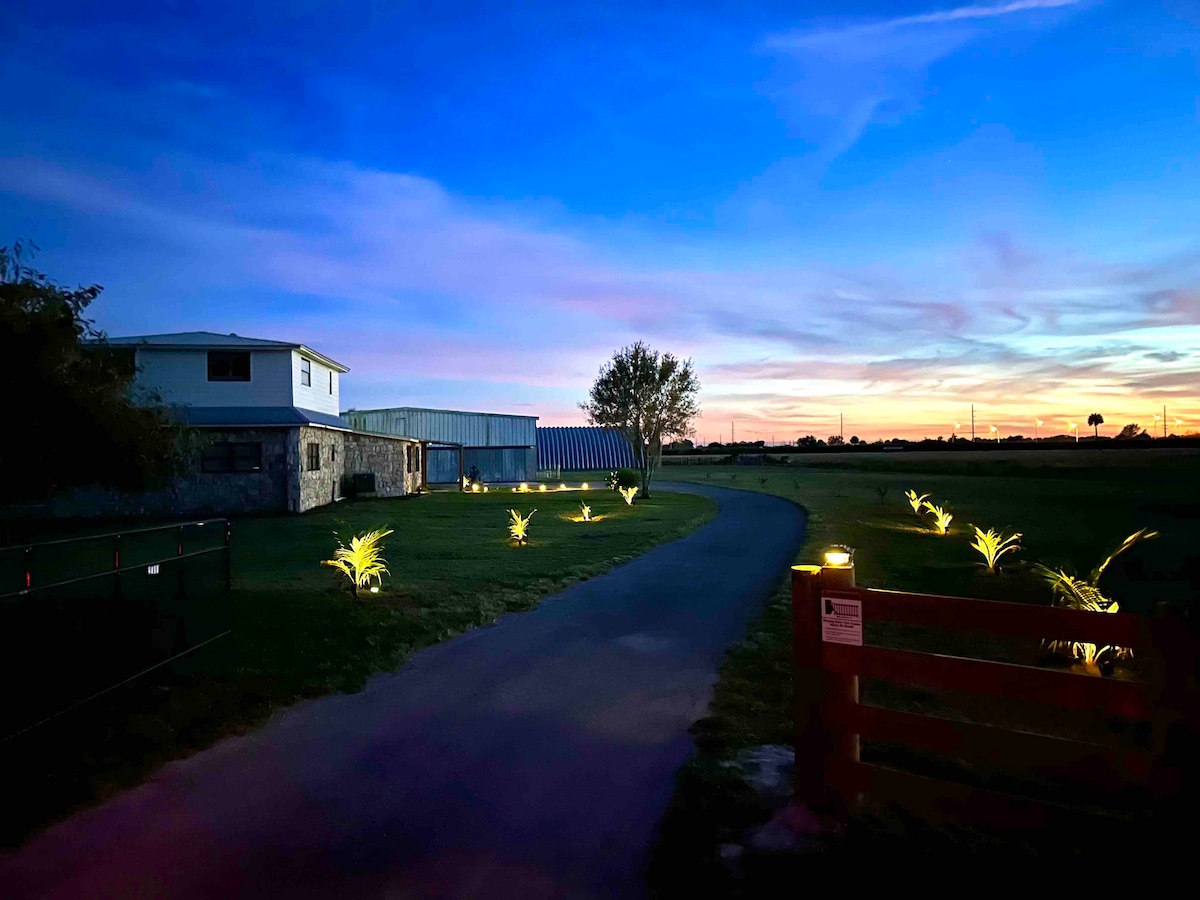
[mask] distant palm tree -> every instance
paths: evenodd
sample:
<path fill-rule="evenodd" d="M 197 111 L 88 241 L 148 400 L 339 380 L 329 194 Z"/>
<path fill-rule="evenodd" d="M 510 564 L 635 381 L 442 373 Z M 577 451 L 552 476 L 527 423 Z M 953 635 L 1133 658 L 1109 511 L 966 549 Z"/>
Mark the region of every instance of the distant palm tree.
<path fill-rule="evenodd" d="M 1104 423 L 1104 419 L 1102 415 L 1098 413 L 1093 413 L 1088 416 L 1087 424 L 1093 426 L 1095 435 L 1098 439 L 1098 426 Z"/>

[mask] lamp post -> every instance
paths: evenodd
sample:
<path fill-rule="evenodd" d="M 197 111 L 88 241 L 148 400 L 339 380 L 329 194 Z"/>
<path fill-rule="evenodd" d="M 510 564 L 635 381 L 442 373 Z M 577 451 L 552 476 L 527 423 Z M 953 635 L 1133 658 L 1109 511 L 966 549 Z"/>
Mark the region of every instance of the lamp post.
<path fill-rule="evenodd" d="M 1069 431 L 1075 432 L 1075 442 L 1078 443 L 1079 441 L 1079 437 L 1077 424 L 1074 422 L 1069 422 Z"/>
<path fill-rule="evenodd" d="M 1035 421 L 1035 443 L 1039 438 L 1039 434 L 1038 429 L 1045 423 L 1038 417 Z"/>
<path fill-rule="evenodd" d="M 998 429 L 996 425 L 990 425 L 989 428 L 990 432 L 995 434 L 997 443 L 1001 442 L 1000 441 L 1000 437 Z"/>

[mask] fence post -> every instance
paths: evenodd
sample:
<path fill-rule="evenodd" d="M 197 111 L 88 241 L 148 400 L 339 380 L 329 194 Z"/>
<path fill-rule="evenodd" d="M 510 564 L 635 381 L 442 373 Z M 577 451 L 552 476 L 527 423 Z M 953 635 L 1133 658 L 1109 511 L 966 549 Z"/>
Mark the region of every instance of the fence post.
<path fill-rule="evenodd" d="M 828 733 L 823 714 L 823 683 L 820 608 L 820 566 L 798 565 L 791 569 L 793 648 L 795 750 L 794 780 L 796 800 L 812 809 L 818 809 L 826 805 L 828 795 L 825 779 Z"/>
<path fill-rule="evenodd" d="M 860 762 L 860 735 L 843 724 L 831 728 L 826 765 L 830 786 L 837 795 L 837 816 L 843 818 L 857 810 L 860 796 L 857 785 L 847 778 L 848 763 Z M 859 704 L 859 676 L 825 671 L 823 703 L 836 705 L 844 709 L 851 709 Z M 826 565 L 821 570 L 820 581 L 823 588 L 847 590 L 855 589 L 855 570 L 852 560 L 849 565 L 836 566 Z"/>

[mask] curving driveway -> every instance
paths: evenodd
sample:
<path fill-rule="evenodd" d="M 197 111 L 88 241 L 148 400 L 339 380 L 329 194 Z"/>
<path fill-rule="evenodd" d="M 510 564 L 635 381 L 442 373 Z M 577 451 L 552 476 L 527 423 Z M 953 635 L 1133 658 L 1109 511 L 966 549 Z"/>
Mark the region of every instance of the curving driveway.
<path fill-rule="evenodd" d="M 0 862 L 0 894 L 9 897 L 80 898 L 357 897 L 636 897 L 643 893 L 642 873 L 678 769 L 692 751 L 688 727 L 704 714 L 722 655 L 775 587 L 803 538 L 803 513 L 789 502 L 763 494 L 681 484 L 670 489 L 704 494 L 720 502 L 720 514 L 704 528 L 595 579 L 572 586 L 536 608 L 416 654 L 405 669 L 373 679 L 362 693 L 321 698 L 292 707 L 249 736 L 226 739 L 209 750 L 161 769 L 144 785 L 52 827 Z"/>

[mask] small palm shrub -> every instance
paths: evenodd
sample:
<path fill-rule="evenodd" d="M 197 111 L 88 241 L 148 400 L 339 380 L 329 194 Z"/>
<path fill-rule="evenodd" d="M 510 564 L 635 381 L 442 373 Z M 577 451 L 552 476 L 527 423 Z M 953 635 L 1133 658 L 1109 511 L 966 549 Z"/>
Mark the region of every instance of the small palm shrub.
<path fill-rule="evenodd" d="M 635 496 L 638 492 L 638 486 L 632 486 L 630 487 L 622 487 L 618 489 L 620 494 L 629 506 L 633 505 Z"/>
<path fill-rule="evenodd" d="M 323 560 L 322 564 L 338 569 L 351 581 L 353 595 L 357 598 L 359 589 L 368 586 L 372 579 L 381 584 L 383 574 L 387 574 L 386 561 L 382 554 L 382 539 L 394 531 L 390 529 L 382 528 L 352 537 L 348 546 L 339 538 L 333 559 Z"/>
<path fill-rule="evenodd" d="M 585 522 L 591 522 L 591 507 L 585 502 L 581 502 L 580 507 L 582 520 Z"/>
<path fill-rule="evenodd" d="M 1130 535 L 1084 579 L 1065 569 L 1038 565 L 1033 568 L 1050 586 L 1053 592 L 1055 605 L 1066 608 L 1096 612 L 1115 613 L 1119 611 L 1119 603 L 1100 592 L 1099 582 L 1107 568 L 1116 558 L 1140 542 L 1158 537 L 1158 532 L 1144 528 Z M 1098 673 L 1101 666 L 1132 657 L 1132 649 L 1078 641 L 1056 640 L 1045 642 L 1045 646 L 1052 652 L 1064 654 L 1076 660 L 1087 672 Z"/>
<path fill-rule="evenodd" d="M 907 490 L 905 495 L 915 514 L 921 515 L 923 507 L 926 505 L 927 498 L 931 495 L 925 494 L 918 496 L 914 490 Z"/>
<path fill-rule="evenodd" d="M 947 534 L 949 529 L 950 524 L 954 516 L 942 507 L 933 504 L 924 500 L 924 506 L 929 514 L 934 516 L 934 522 L 937 533 L 941 535 Z"/>
<path fill-rule="evenodd" d="M 535 507 L 528 515 L 522 516 L 521 513 L 514 509 L 508 509 L 510 521 L 508 527 L 510 537 L 520 546 L 527 544 L 529 523 L 533 515 L 537 511 Z"/>
<path fill-rule="evenodd" d="M 986 532 L 975 526 L 975 537 L 971 544 L 972 548 L 978 551 L 984 558 L 988 571 L 993 574 L 997 571 L 999 559 L 1006 554 L 1020 549 L 1019 541 L 1023 534 L 1017 533 L 1006 536 L 989 528 Z"/>

